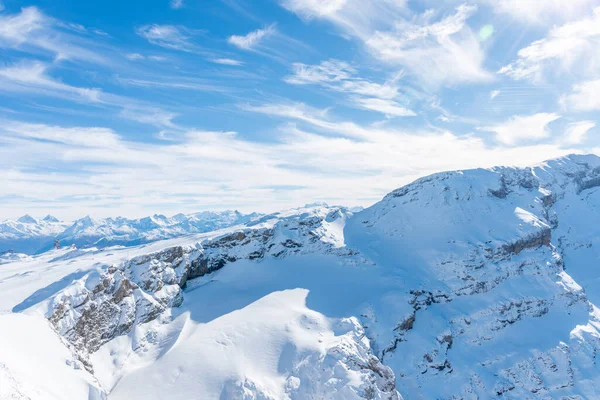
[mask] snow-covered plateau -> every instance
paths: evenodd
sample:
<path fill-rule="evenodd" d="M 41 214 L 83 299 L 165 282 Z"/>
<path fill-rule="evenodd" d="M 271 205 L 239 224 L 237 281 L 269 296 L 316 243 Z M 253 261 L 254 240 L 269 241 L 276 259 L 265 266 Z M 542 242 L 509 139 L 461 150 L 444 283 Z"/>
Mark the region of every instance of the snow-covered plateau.
<path fill-rule="evenodd" d="M 600 399 L 600 368 L 596 360 L 600 347 L 600 247 L 600 157 L 572 155 L 523 169 L 506 167 L 438 173 L 388 193 L 383 200 L 362 211 L 335 206 L 313 205 L 268 215 L 241 216 L 205 232 L 157 236 L 143 244 L 102 241 L 103 234 L 83 243 L 31 255 L 12 252 L 0 256 L 0 399 L 223 399 L 265 400 L 298 399 Z M 67 233 L 76 224 L 57 229 L 51 236 Z M 156 216 L 139 223 L 162 226 Z M 23 220 L 20 224 L 42 224 Z"/>

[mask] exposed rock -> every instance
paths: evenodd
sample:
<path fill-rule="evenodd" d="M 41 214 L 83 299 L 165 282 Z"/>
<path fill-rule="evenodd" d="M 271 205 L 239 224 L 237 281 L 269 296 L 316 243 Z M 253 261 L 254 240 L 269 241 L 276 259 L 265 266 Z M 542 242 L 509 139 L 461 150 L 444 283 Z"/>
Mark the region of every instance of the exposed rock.
<path fill-rule="evenodd" d="M 526 237 L 520 239 L 512 243 L 507 244 L 502 247 L 505 252 L 510 253 L 517 255 L 518 254 L 525 249 L 535 248 L 542 246 L 549 246 L 551 241 L 551 228 L 545 228 Z"/>
<path fill-rule="evenodd" d="M 354 254 L 346 248 L 336 248 L 334 244 L 339 238 L 332 237 L 327 227 L 327 220 L 333 223 L 340 218 L 346 218 L 349 214 L 346 209 L 336 208 L 319 210 L 310 215 L 294 215 L 267 228 L 262 227 L 248 228 L 208 239 L 194 246 L 174 246 L 157 252 L 136 257 L 117 265 L 113 265 L 99 272 L 88 275 L 54 297 L 50 304 L 47 317 L 56 330 L 68 340 L 85 362 L 88 353 L 92 353 L 105 343 L 120 335 L 128 334 L 136 324 L 152 321 L 168 308 L 180 306 L 184 300 L 182 290 L 190 279 L 198 278 L 221 269 L 227 264 L 241 259 L 258 260 L 268 257 L 280 257 L 317 251 L 336 253 L 342 255 Z M 291 232 L 298 239 L 289 238 Z"/>

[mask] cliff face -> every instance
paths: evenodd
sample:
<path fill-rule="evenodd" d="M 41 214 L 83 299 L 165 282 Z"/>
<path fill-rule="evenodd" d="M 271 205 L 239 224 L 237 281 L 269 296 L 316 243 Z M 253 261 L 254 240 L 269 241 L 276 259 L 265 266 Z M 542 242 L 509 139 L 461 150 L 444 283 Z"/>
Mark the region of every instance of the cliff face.
<path fill-rule="evenodd" d="M 585 262 L 587 275 L 598 277 L 600 272 L 592 254 L 595 228 L 585 229 L 582 220 L 594 227 L 599 221 L 596 206 L 600 201 L 594 185 L 600 163 L 597 157 L 573 156 L 526 169 L 503 168 L 445 173 L 425 178 L 391 193 L 381 202 L 359 214 L 347 224 L 346 244 L 351 247 L 360 247 L 365 255 L 383 268 L 406 289 L 393 293 L 396 318 L 383 324 L 379 315 L 385 312 L 386 304 L 373 304 L 367 315 L 367 332 L 383 362 L 395 371 L 400 392 L 409 398 L 563 398 L 585 398 L 599 395 L 588 385 L 599 380 L 594 361 L 598 343 L 598 314 L 596 308 L 577 281 Z M 569 233 L 578 230 L 577 238 Z"/>

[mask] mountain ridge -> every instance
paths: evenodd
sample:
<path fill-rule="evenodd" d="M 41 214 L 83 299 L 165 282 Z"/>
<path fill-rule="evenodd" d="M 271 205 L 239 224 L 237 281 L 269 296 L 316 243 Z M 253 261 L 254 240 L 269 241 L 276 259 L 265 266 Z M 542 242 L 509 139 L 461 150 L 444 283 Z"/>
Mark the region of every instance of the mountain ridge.
<path fill-rule="evenodd" d="M 245 223 L 261 215 L 256 213 L 244 214 L 234 211 L 215 212 L 205 211 L 186 215 L 178 214 L 169 218 L 162 215 L 156 215 L 135 219 L 131 219 L 123 217 L 93 218 L 88 216 L 78 219 L 71 223 L 61 221 L 50 215 L 38 220 L 28 215 L 24 215 L 15 221 L 7 220 L 0 223 L 0 253 L 8 250 L 28 254 L 35 254 L 49 250 L 54 246 L 54 240 L 59 240 L 62 246 L 74 245 L 81 248 L 93 246 L 102 247 L 118 245 L 131 246 L 188 234 L 204 232 L 218 229 L 228 226 Z"/>

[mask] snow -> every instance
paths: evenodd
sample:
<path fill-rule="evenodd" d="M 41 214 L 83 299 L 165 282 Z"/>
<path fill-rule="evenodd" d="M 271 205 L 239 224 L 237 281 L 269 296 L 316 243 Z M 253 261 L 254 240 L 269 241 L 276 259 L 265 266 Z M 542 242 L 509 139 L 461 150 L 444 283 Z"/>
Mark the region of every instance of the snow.
<path fill-rule="evenodd" d="M 160 215 L 155 215 L 139 219 L 130 219 L 122 217 L 98 219 L 87 216 L 77 220 L 72 223 L 62 222 L 50 215 L 38 221 L 29 215 L 24 215 L 16 221 L 8 220 L 0 223 L 0 252 L 11 250 L 22 253 L 33 254 L 43 252 L 53 248 L 54 240 L 58 239 L 63 247 L 73 245 L 80 248 L 94 246 L 99 248 L 120 245 L 130 246 L 190 234 L 212 231 L 227 227 L 246 223 L 260 216 L 259 214 L 242 214 L 237 211 L 225 211 L 221 212 L 203 212 L 186 215 L 179 214 L 171 218 Z"/>
<path fill-rule="evenodd" d="M 53 238 L 62 232 L 69 224 L 52 219 L 45 218 L 39 221 L 28 215 L 24 215 L 15 221 L 7 220 L 0 223 L 0 254 L 7 251 L 32 254 L 37 250 L 45 246 L 51 249 L 53 241 Z"/>
<path fill-rule="evenodd" d="M 133 371 L 120 380 L 116 388 L 110 395 L 111 399 L 129 399 L 137 397 L 149 399 L 187 399 L 199 393 L 208 398 L 238 398 L 255 395 L 267 399 L 306 398 L 359 399 L 361 380 L 359 371 L 350 369 L 328 352 L 352 342 L 350 337 L 360 331 L 357 321 L 343 321 L 334 326 L 328 318 L 307 308 L 305 303 L 308 292 L 305 288 L 273 292 L 241 309 L 233 311 L 206 323 L 201 322 L 195 314 L 201 311 L 202 303 L 193 302 L 199 306 L 186 311 L 174 320 L 180 330 L 177 339 L 167 353 L 151 364 L 141 368 L 129 366 Z M 324 376 L 317 373 L 317 362 L 322 363 L 332 371 Z M 302 365 L 298 359 L 311 364 Z M 99 357 L 106 356 L 101 349 Z"/>
<path fill-rule="evenodd" d="M 36 398 L 85 398 L 105 392 L 109 399 L 195 398 L 218 399 L 310 399 L 397 398 L 396 388 L 406 399 L 545 398 L 598 398 L 600 375 L 595 359 L 600 346 L 600 270 L 597 263 L 600 258 L 600 157 L 570 156 L 524 169 L 500 168 L 442 173 L 427 177 L 394 191 L 372 207 L 361 211 L 317 204 L 260 217 L 241 225 L 137 246 L 55 250 L 35 256 L 14 256 L 0 267 L 0 379 L 7 383 L 2 389 Z M 80 321 L 106 330 L 106 337 L 95 343 L 75 328 Z M 45 359 L 29 371 L 20 354 L 34 355 L 45 351 Z M 158 216 L 139 222 L 146 227 L 162 224 L 166 217 Z M 57 392 L 58 382 L 65 382 L 66 393 Z M 86 312 L 104 308 L 104 313 Z"/>
<path fill-rule="evenodd" d="M 100 400 L 105 398 L 95 379 L 81 367 L 79 363 L 73 357 L 71 353 L 61 342 L 60 338 L 50 328 L 43 318 L 16 313 L 0 315 L 0 399 L 33 399 L 64 400 L 79 399 Z"/>

